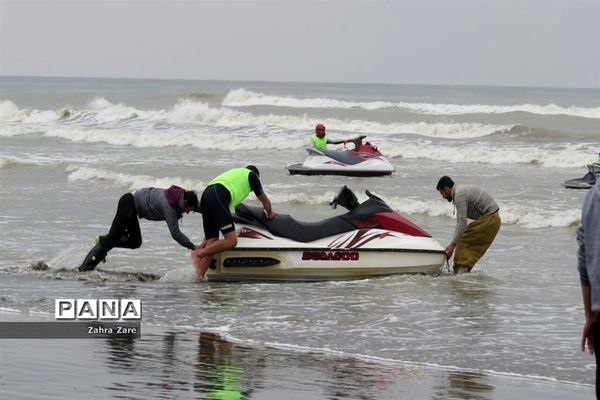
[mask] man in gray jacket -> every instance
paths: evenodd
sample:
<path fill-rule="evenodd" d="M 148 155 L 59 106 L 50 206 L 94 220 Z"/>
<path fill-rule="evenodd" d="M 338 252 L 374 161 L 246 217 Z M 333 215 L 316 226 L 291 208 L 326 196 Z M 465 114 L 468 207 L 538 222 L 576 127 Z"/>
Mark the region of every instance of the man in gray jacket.
<path fill-rule="evenodd" d="M 581 350 L 585 351 L 586 346 L 591 354 L 595 354 L 596 364 L 596 398 L 600 400 L 600 372 L 598 368 L 600 361 L 600 325 L 598 321 L 598 313 L 600 309 L 600 182 L 600 174 L 596 174 L 596 183 L 585 197 L 582 208 L 581 223 L 577 231 L 578 253 L 578 269 L 580 277 L 585 319 L 581 342 Z"/>
<path fill-rule="evenodd" d="M 192 191 L 187 191 L 177 186 L 172 186 L 167 189 L 149 187 L 138 190 L 134 193 L 127 193 L 121 196 L 111 228 L 107 235 L 96 237 L 96 244 L 85 258 L 78 270 L 83 271 L 93 270 L 100 261 L 104 261 L 107 254 L 112 248 L 117 247 L 135 249 L 141 246 L 142 240 L 138 217 L 154 221 L 165 221 L 174 240 L 184 247 L 194 251 L 195 245 L 180 230 L 178 221 L 184 213 L 188 213 L 197 209 L 198 201 L 196 193 Z"/>
<path fill-rule="evenodd" d="M 475 264 L 485 253 L 492 243 L 501 225 L 498 206 L 494 199 L 483 189 L 476 185 L 455 185 L 452 179 L 444 175 L 438 182 L 437 189 L 444 199 L 455 204 L 457 219 L 456 226 L 453 238 L 445 250 L 448 259 L 455 253 L 453 269 L 455 273 L 460 272 L 469 272 Z M 475 220 L 467 225 L 467 219 Z"/>

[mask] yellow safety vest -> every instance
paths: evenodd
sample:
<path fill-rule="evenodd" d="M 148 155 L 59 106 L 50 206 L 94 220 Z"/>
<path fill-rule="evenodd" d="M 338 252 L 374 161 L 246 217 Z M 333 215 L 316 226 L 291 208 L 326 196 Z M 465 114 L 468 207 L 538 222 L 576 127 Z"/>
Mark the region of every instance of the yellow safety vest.
<path fill-rule="evenodd" d="M 249 195 L 252 190 L 248 179 L 249 175 L 252 171 L 246 168 L 237 168 L 226 171 L 209 182 L 209 185 L 220 184 L 228 190 L 231 196 L 231 200 L 229 206 L 230 208 L 234 208 L 242 202 Z"/>

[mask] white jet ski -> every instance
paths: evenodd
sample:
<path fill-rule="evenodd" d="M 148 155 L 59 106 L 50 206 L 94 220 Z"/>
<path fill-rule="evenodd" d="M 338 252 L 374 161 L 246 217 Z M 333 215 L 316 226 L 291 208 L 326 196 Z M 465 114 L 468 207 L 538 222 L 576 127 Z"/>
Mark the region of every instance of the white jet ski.
<path fill-rule="evenodd" d="M 300 222 L 288 215 L 279 214 L 272 220 L 267 220 L 262 209 L 241 204 L 236 207 L 234 217 L 237 226 L 238 244 L 236 248 L 217 255 L 207 273 L 207 279 L 211 281 L 292 281 L 348 280 L 399 274 L 438 274 L 445 260 L 444 248 L 424 230 L 393 210 L 381 199 L 367 191 L 368 199 L 360 205 L 352 191 L 344 186 L 331 203 L 334 208 L 339 204 L 350 211 L 318 222 Z"/>
<path fill-rule="evenodd" d="M 322 150 L 314 148 L 307 148 L 308 156 L 304 162 L 290 165 L 287 168 L 290 174 L 311 175 L 335 175 L 358 176 L 362 177 L 390 175 L 396 170 L 376 147 L 369 142 L 361 143 L 366 136 L 362 135 L 352 140 L 354 148 L 341 151 L 327 150 Z"/>
<path fill-rule="evenodd" d="M 584 177 L 567 180 L 562 183 L 565 188 L 578 189 L 589 189 L 596 184 L 596 175 L 600 173 L 600 164 L 594 163 L 592 164 L 587 164 L 588 172 Z"/>

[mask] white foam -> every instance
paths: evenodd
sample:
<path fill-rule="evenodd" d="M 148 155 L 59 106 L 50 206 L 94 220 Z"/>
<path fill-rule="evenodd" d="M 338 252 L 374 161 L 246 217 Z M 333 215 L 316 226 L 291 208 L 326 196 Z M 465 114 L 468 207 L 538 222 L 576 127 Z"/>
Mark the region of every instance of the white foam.
<path fill-rule="evenodd" d="M 567 148 L 560 149 L 556 148 L 542 148 L 530 146 L 526 146 L 515 148 L 500 148 L 494 145 L 482 144 L 463 146 L 445 146 L 416 143 L 388 143 L 384 147 L 380 146 L 380 150 L 385 154 L 388 159 L 396 157 L 411 159 L 425 159 L 439 161 L 446 163 L 473 163 L 496 164 L 534 164 L 545 167 L 564 168 L 583 167 L 592 161 L 589 149 L 580 150 Z"/>
<path fill-rule="evenodd" d="M 199 137 L 190 133 L 180 132 L 176 134 L 172 132 L 145 131 L 137 132 L 124 129 L 108 129 L 89 127 L 69 126 L 48 129 L 44 134 L 46 136 L 60 138 L 76 142 L 88 142 L 93 143 L 102 142 L 119 146 L 129 146 L 142 148 L 153 147 L 184 146 L 194 145 L 199 141 Z"/>
<path fill-rule="evenodd" d="M 16 136 L 27 135 L 35 133 L 40 133 L 40 128 L 35 126 L 13 125 L 5 125 L 0 127 L 0 137 L 9 137 Z"/>
<path fill-rule="evenodd" d="M 80 180 L 87 181 L 93 179 L 108 181 L 118 185 L 127 186 L 132 190 L 139 189 L 145 187 L 168 187 L 172 185 L 180 186 L 190 190 L 195 190 L 199 191 L 203 190 L 206 185 L 203 181 L 178 177 L 171 177 L 159 178 L 147 175 L 134 175 L 116 172 L 109 170 L 82 166 L 70 165 L 65 169 L 69 173 L 68 178 L 71 182 Z"/>
<path fill-rule="evenodd" d="M 95 119 L 101 123 L 122 121 L 136 118 L 154 120 L 163 119 L 165 113 L 163 110 L 155 111 L 143 111 L 130 106 L 124 105 L 120 103 L 116 104 L 113 104 L 103 98 L 96 98 L 88 104 L 91 110 L 95 112 Z"/>
<path fill-rule="evenodd" d="M 196 274 L 193 268 L 190 259 L 190 267 L 186 269 L 182 268 L 171 269 L 167 271 L 165 275 L 160 278 L 160 282 L 195 282 Z"/>
<path fill-rule="evenodd" d="M 90 110 L 71 110 L 47 111 L 18 109 L 12 102 L 3 101 L 0 111 L 8 120 L 32 123 L 42 123 L 62 121 L 102 124 L 132 122 L 142 126 L 159 121 L 180 125 L 198 124 L 203 126 L 229 128 L 244 128 L 253 127 L 259 132 L 272 133 L 273 128 L 311 132 L 316 120 L 327 124 L 332 132 L 340 131 L 346 134 L 369 134 L 373 133 L 388 134 L 406 134 L 455 139 L 484 137 L 489 135 L 510 131 L 517 124 L 494 125 L 475 123 L 430 123 L 420 122 L 387 124 L 374 121 L 340 119 L 309 115 L 281 115 L 275 114 L 257 115 L 222 107 L 214 108 L 205 103 L 182 100 L 168 110 L 157 110 L 145 111 L 121 104 L 112 104 L 101 97 L 89 103 Z M 87 141 L 98 140 L 88 137 Z"/>
<path fill-rule="evenodd" d="M 521 226 L 526 229 L 538 229 L 550 227 L 566 227 L 576 225 L 580 220 L 581 211 L 578 209 L 551 209 L 541 204 L 535 206 L 499 202 L 500 213 L 503 224 L 516 224 Z M 441 200 L 423 200 L 412 198 L 392 198 L 388 199 L 388 205 L 394 209 L 405 215 L 418 214 L 436 217 L 456 218 L 453 205 Z"/>
<path fill-rule="evenodd" d="M 20 310 L 8 307 L 0 307 L 0 314 L 22 314 L 22 312 Z"/>
<path fill-rule="evenodd" d="M 516 112 L 525 112 L 542 115 L 567 115 L 586 118 L 600 118 L 600 107 L 563 107 L 551 103 L 546 105 L 528 104 L 511 105 L 461 104 L 435 103 L 419 103 L 376 101 L 363 102 L 338 100 L 327 98 L 296 98 L 289 96 L 273 96 L 240 89 L 236 89 L 229 92 L 222 102 L 223 105 L 239 107 L 259 105 L 267 105 L 294 108 L 336 108 L 347 109 L 358 108 L 368 110 L 373 110 L 391 108 L 405 109 L 415 113 L 435 115 L 489 114 Z"/>
<path fill-rule="evenodd" d="M 278 115 L 274 114 L 258 115 L 222 108 L 212 108 L 205 104 L 185 100 L 177 104 L 167 115 L 167 120 L 171 122 L 198 122 L 219 127 L 246 127 L 250 126 L 265 127 L 273 127 L 310 132 L 314 129 L 315 121 L 323 122 L 329 127 L 331 132 L 340 131 L 347 133 L 413 134 L 431 137 L 450 138 L 457 139 L 482 137 L 498 133 L 508 132 L 518 124 L 494 125 L 475 123 L 429 123 L 421 122 L 384 124 L 376 121 L 354 120 L 345 120 L 333 118 L 325 118 L 307 115 Z"/>
<path fill-rule="evenodd" d="M 500 204 L 502 222 L 506 224 L 517 224 L 522 226 L 527 229 L 536 229 L 552 227 L 563 227 L 574 226 L 579 223 L 581 216 L 581 210 L 576 208 L 570 209 L 549 209 L 541 205 L 535 207 L 510 203 L 508 204 Z"/>
<path fill-rule="evenodd" d="M 18 108 L 13 102 L 6 100 L 2 100 L 4 101 L 0 101 L 0 121 L 8 121 L 13 119 L 17 113 L 19 109 Z"/>
<path fill-rule="evenodd" d="M 75 142 L 104 143 L 119 146 L 130 146 L 140 148 L 154 148 L 171 146 L 186 147 L 190 146 L 204 150 L 247 150 L 268 148 L 273 149 L 288 149 L 299 148 L 305 146 L 305 140 L 298 139 L 294 140 L 275 140 L 269 137 L 250 137 L 234 136 L 227 133 L 215 134 L 211 132 L 206 134 L 201 130 L 193 133 L 182 131 L 160 131 L 152 130 L 134 131 L 118 128 L 110 129 L 90 127 L 67 126 L 49 129 L 43 134 L 46 136 L 60 138 Z"/>
<path fill-rule="evenodd" d="M 328 204 L 335 197 L 336 193 L 334 192 L 325 192 L 324 194 L 317 196 L 311 196 L 301 192 L 297 193 L 283 193 L 273 190 L 268 193 L 270 201 L 275 204 L 280 204 L 284 203 L 304 205 L 311 205 Z"/>
<path fill-rule="evenodd" d="M 22 165 L 33 165 L 37 164 L 33 161 L 27 160 L 21 158 L 8 156 L 0 156 L 0 168 L 11 167 L 11 166 Z"/>
<path fill-rule="evenodd" d="M 43 110 L 20 108 L 10 101 L 5 100 L 0 102 L 0 121 L 7 122 L 7 121 L 14 122 L 33 123 L 31 124 L 39 123 L 43 123 L 56 121 L 60 119 L 62 114 L 60 114 L 55 111 Z"/>

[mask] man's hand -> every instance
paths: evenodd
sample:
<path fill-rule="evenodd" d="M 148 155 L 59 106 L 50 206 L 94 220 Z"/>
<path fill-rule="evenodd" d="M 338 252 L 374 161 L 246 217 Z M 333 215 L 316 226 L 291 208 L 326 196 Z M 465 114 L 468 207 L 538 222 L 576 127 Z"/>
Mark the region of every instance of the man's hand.
<path fill-rule="evenodd" d="M 594 319 L 590 318 L 586 318 L 586 321 L 583 329 L 581 343 L 581 350 L 585 352 L 587 344 L 587 350 L 588 350 L 590 354 L 594 354 L 593 329 Z"/>
<path fill-rule="evenodd" d="M 449 259 L 452 257 L 456 246 L 456 244 L 452 242 L 445 248 L 446 258 Z"/>
<path fill-rule="evenodd" d="M 276 215 L 272 209 L 271 208 L 270 212 L 266 210 L 264 210 L 265 215 L 267 219 L 271 220 L 275 218 Z"/>

